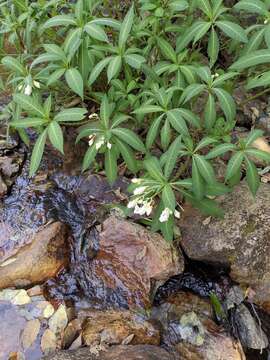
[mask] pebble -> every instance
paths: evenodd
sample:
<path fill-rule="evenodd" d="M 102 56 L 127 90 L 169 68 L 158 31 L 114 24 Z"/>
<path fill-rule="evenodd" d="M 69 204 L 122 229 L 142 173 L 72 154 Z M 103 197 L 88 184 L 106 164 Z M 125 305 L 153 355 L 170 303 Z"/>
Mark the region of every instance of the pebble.
<path fill-rule="evenodd" d="M 49 328 L 55 333 L 59 333 L 63 330 L 64 330 L 68 323 L 68 319 L 67 315 L 66 308 L 65 306 L 61 304 L 57 310 L 50 319 L 49 322 Z"/>
<path fill-rule="evenodd" d="M 40 323 L 38 319 L 36 319 L 34 320 L 28 321 L 24 330 L 21 337 L 21 340 L 23 348 L 26 350 L 31 347 L 34 343 L 39 333 L 40 329 Z"/>
<path fill-rule="evenodd" d="M 38 296 L 43 294 L 43 291 L 41 286 L 37 285 L 27 290 L 27 292 L 30 297 L 34 296 Z"/>
<path fill-rule="evenodd" d="M 57 339 L 55 333 L 53 332 L 49 329 L 46 329 L 41 339 L 41 348 L 44 354 L 47 354 L 55 351 L 57 346 Z"/>
<path fill-rule="evenodd" d="M 9 301 L 13 304 L 16 305 L 23 305 L 27 304 L 31 302 L 31 298 L 28 295 L 26 291 L 27 290 L 22 289 L 20 290 L 6 289 L 0 292 L 0 300 Z"/>

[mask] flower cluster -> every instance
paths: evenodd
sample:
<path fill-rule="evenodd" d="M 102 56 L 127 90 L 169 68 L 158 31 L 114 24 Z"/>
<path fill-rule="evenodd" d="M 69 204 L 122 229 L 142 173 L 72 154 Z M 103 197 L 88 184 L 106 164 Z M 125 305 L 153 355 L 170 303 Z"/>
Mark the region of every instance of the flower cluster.
<path fill-rule="evenodd" d="M 170 215 L 172 215 L 173 213 L 173 211 L 167 207 L 162 211 L 162 212 L 159 218 L 160 223 L 161 222 L 165 222 L 169 220 Z M 176 210 L 175 209 L 174 214 L 174 216 L 179 219 L 180 217 L 180 212 Z"/>
<path fill-rule="evenodd" d="M 110 150 L 112 148 L 112 144 L 108 141 L 106 141 L 104 136 L 102 136 L 98 138 L 96 133 L 94 133 L 89 136 L 89 140 L 88 143 L 90 147 L 94 144 L 95 141 L 95 146 L 98 151 L 106 142 L 108 150 Z M 97 138 L 97 142 L 96 139 L 96 137 Z"/>
<path fill-rule="evenodd" d="M 20 91 L 23 90 L 24 94 L 28 96 L 29 96 L 33 93 L 32 92 L 33 87 L 35 87 L 39 89 L 40 89 L 40 83 L 34 80 L 32 85 L 29 84 L 25 85 L 22 84 L 18 86 L 18 90 Z"/>

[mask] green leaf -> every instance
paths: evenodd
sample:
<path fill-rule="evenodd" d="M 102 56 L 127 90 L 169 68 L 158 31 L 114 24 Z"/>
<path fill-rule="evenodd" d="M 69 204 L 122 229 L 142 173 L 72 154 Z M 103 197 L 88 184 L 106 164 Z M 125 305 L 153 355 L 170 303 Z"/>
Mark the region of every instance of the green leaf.
<path fill-rule="evenodd" d="M 92 25 L 93 24 L 109 26 L 117 30 L 120 30 L 121 24 L 118 20 L 113 19 L 109 18 L 98 18 L 91 21 Z"/>
<path fill-rule="evenodd" d="M 201 149 L 207 146 L 216 142 L 217 142 L 217 140 L 213 138 L 207 136 L 203 138 L 198 144 L 195 149 L 195 153 L 196 152 Z"/>
<path fill-rule="evenodd" d="M 215 146 L 213 150 L 209 151 L 209 153 L 205 155 L 205 157 L 208 161 L 209 160 L 222 155 L 229 151 L 232 151 L 236 149 L 236 147 L 234 144 L 226 143 L 224 144 L 222 144 Z"/>
<path fill-rule="evenodd" d="M 35 114 L 39 117 L 44 117 L 45 115 L 44 109 L 42 107 L 37 101 L 37 100 L 32 97 L 22 94 L 16 94 L 13 96 L 13 100 L 25 110 L 29 111 Z"/>
<path fill-rule="evenodd" d="M 143 143 L 139 137 L 132 131 L 128 129 L 124 128 L 116 128 L 111 131 L 114 135 L 118 137 L 129 145 L 136 150 L 144 153 L 145 151 L 145 147 Z"/>
<path fill-rule="evenodd" d="M 210 67 L 205 66 L 201 66 L 197 68 L 196 67 L 196 71 L 201 80 L 207 83 L 211 82 L 212 78 L 211 77 L 211 72 L 209 68 Z"/>
<path fill-rule="evenodd" d="M 226 118 L 228 121 L 232 121 L 235 119 L 236 113 L 236 108 L 235 103 L 232 97 L 228 92 L 223 89 L 219 88 L 213 88 L 213 89 L 215 93 L 218 98 L 220 106 L 224 113 Z"/>
<path fill-rule="evenodd" d="M 116 138 L 115 141 L 120 152 L 128 168 L 132 173 L 136 173 L 138 170 L 137 162 L 136 162 L 134 154 L 130 147 L 128 145 Z"/>
<path fill-rule="evenodd" d="M 150 127 L 147 133 L 146 142 L 146 148 L 149 149 L 151 148 L 158 134 L 161 122 L 164 115 L 161 115 L 152 122 Z"/>
<path fill-rule="evenodd" d="M 2 58 L 1 63 L 6 67 L 11 70 L 20 74 L 23 75 L 25 74 L 25 69 L 23 65 L 15 58 L 10 56 L 6 56 Z"/>
<path fill-rule="evenodd" d="M 112 57 L 108 57 L 100 61 L 93 69 L 90 75 L 89 80 L 89 85 L 92 85 L 96 80 L 105 67 L 107 66 L 110 61 L 111 61 Z"/>
<path fill-rule="evenodd" d="M 248 54 L 251 53 L 259 48 L 263 40 L 265 33 L 265 28 L 260 29 L 262 30 L 257 31 L 249 38 L 249 42 L 246 45 L 244 49 L 244 54 Z"/>
<path fill-rule="evenodd" d="M 74 122 L 83 120 L 85 117 L 86 112 L 87 114 L 87 110 L 83 108 L 71 108 L 63 110 L 57 114 L 54 118 L 54 120 L 61 123 L 62 122 Z"/>
<path fill-rule="evenodd" d="M 181 136 L 178 136 L 170 146 L 167 152 L 166 153 L 166 161 L 164 169 L 164 174 L 167 180 L 168 179 L 169 179 L 176 164 L 177 159 L 179 155 L 179 151 L 181 147 Z"/>
<path fill-rule="evenodd" d="M 53 121 L 49 124 L 48 129 L 48 134 L 50 141 L 54 147 L 58 150 L 63 154 L 64 153 L 63 144 L 64 143 L 62 130 L 60 126 L 56 121 Z"/>
<path fill-rule="evenodd" d="M 188 102 L 190 100 L 194 97 L 197 96 L 202 93 L 202 92 L 205 88 L 205 85 L 201 84 L 192 84 L 188 86 L 187 86 L 183 92 L 182 95 L 183 100 L 184 98 L 184 103 Z"/>
<path fill-rule="evenodd" d="M 105 172 L 108 180 L 111 186 L 114 183 L 117 178 L 117 168 L 118 170 L 117 163 L 117 158 L 115 152 L 112 147 L 112 149 L 110 149 L 106 150 L 105 155 Z"/>
<path fill-rule="evenodd" d="M 269 86 L 270 84 L 270 71 L 264 73 L 259 75 L 253 79 L 251 79 L 248 83 L 246 87 L 248 89 L 252 89 L 257 87 L 261 87 Z"/>
<path fill-rule="evenodd" d="M 105 32 L 102 28 L 102 27 L 92 22 L 90 22 L 85 25 L 84 29 L 89 35 L 91 37 L 97 40 L 105 42 L 109 42 L 109 40 L 106 33 Z"/>
<path fill-rule="evenodd" d="M 65 68 L 61 68 L 56 70 L 48 77 L 47 84 L 49 86 L 53 84 L 63 76 L 66 70 Z"/>
<path fill-rule="evenodd" d="M 215 100 L 213 95 L 209 93 L 208 98 L 205 108 L 204 114 L 205 126 L 207 130 L 211 129 L 214 125 L 216 121 L 216 113 Z"/>
<path fill-rule="evenodd" d="M 259 159 L 268 162 L 266 163 L 270 163 L 270 153 L 257 149 L 253 148 L 248 148 L 250 149 L 245 149 L 245 154 L 247 154 L 251 156 L 254 156 Z"/>
<path fill-rule="evenodd" d="M 32 68 L 37 65 L 44 62 L 53 62 L 61 60 L 61 57 L 59 55 L 47 53 L 44 53 L 37 57 L 31 64 L 31 68 Z"/>
<path fill-rule="evenodd" d="M 51 27 L 60 26 L 67 26 L 71 25 L 76 26 L 76 22 L 72 15 L 58 15 L 46 21 L 42 27 L 42 29 L 46 29 Z"/>
<path fill-rule="evenodd" d="M 38 168 L 40 164 L 43 154 L 47 136 L 47 129 L 45 129 L 39 136 L 34 146 L 33 151 L 31 157 L 30 163 L 30 167 L 29 176 L 31 177 L 34 175 Z"/>
<path fill-rule="evenodd" d="M 246 147 L 247 146 L 252 145 L 255 140 L 262 136 L 263 136 L 263 131 L 258 129 L 253 129 L 245 140 Z"/>
<path fill-rule="evenodd" d="M 69 58 L 73 58 L 76 53 L 78 50 L 82 42 L 82 29 L 80 28 L 76 28 L 78 29 L 73 30 L 75 29 L 70 30 L 70 31 L 66 37 L 64 44 L 64 50 L 69 56 Z"/>
<path fill-rule="evenodd" d="M 102 121 L 103 122 L 106 129 L 108 129 L 109 125 L 109 121 L 111 113 L 111 108 L 108 99 L 107 95 L 105 94 L 102 99 L 100 110 L 100 117 Z"/>
<path fill-rule="evenodd" d="M 195 196 L 198 200 L 201 200 L 203 198 L 204 194 L 204 183 L 201 175 L 199 171 L 198 166 L 194 158 L 193 157 L 192 164 L 192 189 Z"/>
<path fill-rule="evenodd" d="M 259 64 L 270 63 L 270 49 L 265 49 L 261 50 L 257 50 L 253 52 L 243 56 L 239 58 L 236 62 L 232 64 L 230 68 L 232 69 L 239 70 L 243 70 L 249 67 L 259 65 Z"/>
<path fill-rule="evenodd" d="M 260 183 L 260 179 L 257 168 L 256 167 L 254 163 L 248 159 L 247 155 L 245 158 L 246 172 L 246 180 L 248 184 L 250 190 L 253 195 L 254 196 L 255 196 L 259 187 Z"/>
<path fill-rule="evenodd" d="M 240 152 L 236 152 L 231 158 L 228 163 L 226 171 L 226 176 L 225 180 L 227 181 L 237 173 L 241 172 L 240 171 L 242 162 L 244 158 L 244 155 L 242 151 L 238 151 Z"/>
<path fill-rule="evenodd" d="M 75 68 L 71 68 L 66 71 L 65 76 L 66 81 L 71 90 L 75 92 L 77 94 L 83 99 L 83 88 L 84 88 L 83 84 L 83 80 L 81 75 L 79 71 Z"/>
<path fill-rule="evenodd" d="M 174 0 L 169 3 L 169 7 L 174 11 L 183 11 L 187 9 L 189 5 L 188 6 L 188 2 L 184 0 Z"/>
<path fill-rule="evenodd" d="M 184 119 L 183 118 L 181 112 L 178 111 L 178 109 L 174 109 L 167 112 L 167 116 L 172 126 L 175 130 L 181 134 L 185 135 L 189 135 L 189 132 Z"/>
<path fill-rule="evenodd" d="M 122 64 L 122 60 L 121 56 L 114 56 L 110 61 L 109 65 L 107 69 L 107 73 L 108 81 L 109 82 L 115 77 L 119 74 Z"/>
<path fill-rule="evenodd" d="M 126 43 L 127 39 L 129 35 L 133 24 L 134 14 L 134 5 L 132 5 L 130 9 L 126 15 L 121 25 L 118 44 L 120 48 L 123 48 Z"/>
<path fill-rule="evenodd" d="M 208 0 L 198 0 L 198 4 L 200 8 L 204 13 L 206 15 L 210 18 L 211 18 L 212 13 L 212 9 L 210 4 Z"/>
<path fill-rule="evenodd" d="M 260 14 L 261 15 L 267 14 L 267 8 L 265 4 L 262 1 L 258 0 L 241 0 L 243 1 L 238 1 L 234 6 L 235 9 L 238 10 L 243 10 L 247 12 Z"/>
<path fill-rule="evenodd" d="M 143 105 L 134 111 L 132 112 L 135 114 L 146 114 L 151 113 L 162 112 L 165 110 L 161 107 L 156 105 Z"/>
<path fill-rule="evenodd" d="M 205 191 L 206 195 L 211 196 L 218 196 L 231 192 L 231 188 L 227 186 L 222 183 L 217 182 L 213 184 L 211 184 L 206 186 Z"/>
<path fill-rule="evenodd" d="M 162 191 L 162 200 L 165 208 L 169 208 L 172 212 L 174 212 L 176 204 L 176 201 L 173 189 L 172 188 L 168 183 L 167 185 L 165 185 Z"/>
<path fill-rule="evenodd" d="M 160 164 L 160 163 L 156 157 L 151 157 L 143 161 L 143 163 L 145 168 L 151 177 L 156 180 L 160 182 L 164 182 L 164 178 Z"/>
<path fill-rule="evenodd" d="M 66 56 L 64 52 L 61 48 L 61 47 L 55 44 L 44 44 L 43 46 L 46 52 L 51 54 L 56 55 L 63 60 L 66 60 Z"/>
<path fill-rule="evenodd" d="M 212 86 L 214 87 L 218 87 L 222 85 L 228 80 L 238 75 L 238 73 L 236 72 L 228 72 L 222 75 L 220 75 L 213 81 Z"/>
<path fill-rule="evenodd" d="M 204 22 L 198 30 L 195 36 L 194 37 L 193 42 L 194 44 L 198 41 L 207 33 L 211 26 L 211 22 Z"/>
<path fill-rule="evenodd" d="M 210 61 L 210 65 L 211 67 L 216 63 L 218 56 L 219 50 L 220 44 L 219 46 L 219 41 L 218 36 L 214 28 L 215 27 L 212 27 L 210 35 L 208 42 L 207 53 L 209 57 Z"/>
<path fill-rule="evenodd" d="M 171 130 L 170 123 L 167 118 L 161 130 L 160 136 L 161 140 L 161 145 L 164 151 L 165 150 L 168 148 L 168 147 L 170 143 L 171 139 Z"/>
<path fill-rule="evenodd" d="M 140 55 L 136 54 L 129 54 L 124 56 L 125 61 L 133 68 L 136 69 L 140 69 L 143 63 L 146 61 L 144 57 Z"/>
<path fill-rule="evenodd" d="M 169 42 L 164 39 L 159 37 L 157 40 L 158 47 L 160 48 L 161 52 L 163 55 L 165 59 L 170 60 L 174 63 L 178 62 L 177 61 L 177 56 L 173 48 L 170 44 Z"/>
<path fill-rule="evenodd" d="M 198 116 L 191 111 L 187 109 L 183 108 L 178 108 L 178 111 L 181 115 L 190 125 L 194 126 L 194 127 L 199 129 L 201 127 L 200 122 L 200 120 Z"/>
<path fill-rule="evenodd" d="M 227 36 L 237 41 L 247 43 L 248 41 L 246 34 L 243 28 L 239 25 L 230 21 L 226 21 L 225 20 L 221 21 L 217 21 L 216 24 Z"/>
<path fill-rule="evenodd" d="M 47 121 L 43 118 L 32 118 L 26 117 L 28 118 L 24 118 L 10 122 L 10 126 L 12 127 L 19 128 L 17 129 L 21 128 L 38 127 L 44 125 L 46 122 Z"/>
<path fill-rule="evenodd" d="M 189 197 L 188 201 L 192 203 L 192 205 L 196 207 L 204 214 L 208 216 L 220 217 L 220 218 L 224 217 L 224 212 L 218 205 L 215 201 L 208 199 L 203 199 L 199 201 L 194 200 L 196 199 L 190 199 Z"/>
<path fill-rule="evenodd" d="M 94 144 L 90 147 L 89 147 L 85 154 L 83 161 L 82 167 L 82 171 L 86 171 L 90 166 L 94 160 L 96 156 L 97 152 L 97 150 L 95 146 L 95 144 Z"/>
<path fill-rule="evenodd" d="M 197 21 L 190 27 L 185 30 L 184 34 L 182 34 L 178 37 L 177 42 L 177 51 L 178 53 L 187 47 L 187 46 L 193 39 L 200 30 L 205 25 L 205 21 Z"/>
<path fill-rule="evenodd" d="M 216 183 L 216 180 L 214 170 L 212 166 L 203 156 L 197 154 L 193 156 L 196 163 L 198 169 L 201 175 L 204 179 L 208 185 Z"/>
<path fill-rule="evenodd" d="M 268 23 L 267 27 L 265 29 L 264 36 L 265 42 L 269 50 L 270 48 L 270 24 Z"/>

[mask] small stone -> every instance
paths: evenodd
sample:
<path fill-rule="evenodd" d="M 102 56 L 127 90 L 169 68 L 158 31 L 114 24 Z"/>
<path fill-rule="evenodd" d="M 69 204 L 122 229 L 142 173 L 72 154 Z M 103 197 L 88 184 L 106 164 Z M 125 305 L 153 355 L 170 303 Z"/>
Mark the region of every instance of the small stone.
<path fill-rule="evenodd" d="M 54 313 L 54 306 L 53 308 L 52 304 L 48 304 L 43 311 L 43 317 L 47 319 L 49 319 Z"/>
<path fill-rule="evenodd" d="M 9 355 L 9 356 L 8 360 L 25 360 L 25 357 L 23 353 L 21 352 L 11 352 Z"/>
<path fill-rule="evenodd" d="M 69 350 L 75 350 L 81 347 L 82 345 L 82 334 L 80 334 L 74 341 L 69 348 Z"/>
<path fill-rule="evenodd" d="M 41 286 L 37 285 L 27 290 L 27 292 L 30 297 L 34 296 L 38 296 L 43 294 L 43 291 Z"/>
<path fill-rule="evenodd" d="M 61 304 L 57 310 L 50 319 L 49 322 L 49 327 L 54 333 L 58 333 L 65 329 L 68 323 L 68 319 L 67 315 L 66 308 L 65 306 Z"/>
<path fill-rule="evenodd" d="M 74 319 L 69 323 L 65 329 L 62 340 L 63 348 L 68 349 L 79 335 L 81 330 L 81 321 L 77 319 Z"/>
<path fill-rule="evenodd" d="M 34 320 L 35 317 L 38 317 L 32 312 L 34 311 L 29 311 L 26 309 L 22 308 L 18 310 L 18 313 L 22 316 L 27 320 L 30 321 L 30 320 Z"/>
<path fill-rule="evenodd" d="M 42 351 L 44 354 L 48 354 L 55 351 L 56 350 L 57 342 L 56 336 L 50 329 L 46 329 L 41 339 L 41 347 Z"/>
<path fill-rule="evenodd" d="M 35 319 L 35 320 L 28 321 L 21 337 L 22 345 L 25 350 L 31 347 L 35 341 L 37 337 L 40 330 L 40 324 L 39 320 Z"/>
<path fill-rule="evenodd" d="M 27 304 L 31 302 L 31 298 L 28 295 L 26 291 L 26 290 L 21 289 L 23 290 L 19 290 L 19 291 L 16 295 L 11 301 L 14 305 L 23 305 Z"/>

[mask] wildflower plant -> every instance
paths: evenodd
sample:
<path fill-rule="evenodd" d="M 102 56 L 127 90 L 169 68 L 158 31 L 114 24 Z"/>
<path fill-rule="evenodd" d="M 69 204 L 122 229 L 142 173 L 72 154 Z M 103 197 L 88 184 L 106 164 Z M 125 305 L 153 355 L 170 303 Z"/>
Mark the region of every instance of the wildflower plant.
<path fill-rule="evenodd" d="M 270 90 L 270 0 L 239 0 L 228 6 L 226 0 L 140 0 L 130 4 L 125 15 L 118 9 L 108 9 L 108 1 L 82 0 L 67 2 L 62 0 L 12 1 L 8 0 L 0 4 L 0 57 L 3 70 L 1 89 L 6 88 L 13 95 L 5 113 L 9 117 L 8 132 L 15 130 L 29 147 L 28 128 L 34 129 L 36 137 L 31 156 L 30 176 L 34 176 L 39 167 L 45 146 L 49 143 L 64 155 L 65 126 L 76 126 L 78 134 L 76 142 L 84 141 L 87 147 L 82 166 L 83 171 L 96 168 L 96 163 L 102 166 L 111 185 L 117 180 L 120 168 L 131 181 L 128 209 L 140 218 L 147 219 L 153 230 L 162 232 L 166 239 L 172 240 L 174 235 L 174 223 L 181 215 L 184 202 L 189 202 L 207 215 L 222 216 L 223 212 L 215 198 L 230 192 L 244 176 L 254 197 L 260 184 L 255 158 L 266 164 L 270 161 L 270 154 L 254 148 L 254 141 L 263 134 L 254 128 L 245 139 L 234 139 L 232 135 L 237 119 L 237 106 L 233 94 L 239 83 L 243 84 L 247 91 L 260 90 L 252 96 L 262 96 Z M 224 178 L 219 177 L 216 171 L 216 159 L 221 159 L 226 165 Z M 256 14 L 256 23 L 250 23 L 249 14 Z M 68 107 L 74 100 L 79 106 Z"/>

